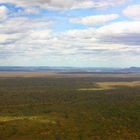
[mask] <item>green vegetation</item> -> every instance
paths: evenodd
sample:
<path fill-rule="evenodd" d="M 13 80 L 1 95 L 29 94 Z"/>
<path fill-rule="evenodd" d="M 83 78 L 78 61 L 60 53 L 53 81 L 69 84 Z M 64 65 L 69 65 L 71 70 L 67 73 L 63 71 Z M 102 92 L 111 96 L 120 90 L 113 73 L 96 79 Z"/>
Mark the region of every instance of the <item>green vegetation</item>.
<path fill-rule="evenodd" d="M 113 77 L 109 78 L 99 77 L 69 78 L 64 77 L 60 78 L 51 77 L 53 78 L 1 78 L 0 81 L 0 140 L 127 140 L 140 140 L 140 86 L 137 84 L 136 86 L 126 86 L 126 83 L 130 85 L 132 84 L 128 82 L 136 81 L 140 80 L 140 79 L 136 78 L 117 78 Z M 101 84 L 105 86 L 105 82 L 112 83 L 122 82 L 126 82 L 125 84 L 114 84 L 110 86 L 116 86 L 115 88 L 111 88 L 104 90 L 76 90 L 79 89 L 97 88 L 98 84 Z M 138 82 L 133 82 L 133 84 L 140 83 Z"/>

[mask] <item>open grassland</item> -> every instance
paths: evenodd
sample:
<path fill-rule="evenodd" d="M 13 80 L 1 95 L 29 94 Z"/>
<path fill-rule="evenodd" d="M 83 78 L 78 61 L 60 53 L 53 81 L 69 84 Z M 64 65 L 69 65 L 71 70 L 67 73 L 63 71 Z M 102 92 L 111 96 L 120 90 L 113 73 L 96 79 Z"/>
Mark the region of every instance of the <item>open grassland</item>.
<path fill-rule="evenodd" d="M 80 75 L 72 75 L 61 74 L 45 76 L 41 77 L 29 76 L 24 73 L 26 76 L 7 77 L 1 76 L 0 81 L 0 140 L 127 140 L 139 140 L 140 138 L 140 78 L 139 74 L 131 74 L 127 74 L 123 76 L 118 74 L 113 76 L 113 74 L 109 75 L 97 74 L 91 76 L 84 74 L 84 76 Z M 76 90 L 78 89 L 86 89 L 84 90 Z M 93 89 L 95 90 L 88 90 Z"/>
<path fill-rule="evenodd" d="M 114 89 L 118 87 L 140 87 L 140 81 L 135 81 L 131 82 L 97 82 L 96 85 L 95 84 L 93 88 L 82 88 L 77 90 L 84 90 L 82 91 L 91 90 L 107 90 Z"/>

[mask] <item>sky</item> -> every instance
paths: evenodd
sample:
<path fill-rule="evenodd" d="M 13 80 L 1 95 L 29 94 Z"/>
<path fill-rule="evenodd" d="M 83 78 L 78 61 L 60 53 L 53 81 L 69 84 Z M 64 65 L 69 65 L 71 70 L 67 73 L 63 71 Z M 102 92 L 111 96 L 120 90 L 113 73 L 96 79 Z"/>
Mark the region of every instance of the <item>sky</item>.
<path fill-rule="evenodd" d="M 58 66 L 91 67 L 121 67 L 140 66 L 140 0 L 0 0 L 0 66 Z"/>

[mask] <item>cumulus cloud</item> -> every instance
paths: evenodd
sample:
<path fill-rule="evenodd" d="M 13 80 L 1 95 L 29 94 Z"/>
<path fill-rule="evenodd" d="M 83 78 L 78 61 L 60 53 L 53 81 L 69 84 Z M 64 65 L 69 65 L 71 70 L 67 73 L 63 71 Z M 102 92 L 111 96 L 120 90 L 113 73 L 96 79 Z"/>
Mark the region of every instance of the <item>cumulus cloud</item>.
<path fill-rule="evenodd" d="M 66 58 L 74 59 L 75 58 L 83 59 L 87 58 L 87 60 L 99 60 L 109 58 L 113 58 L 114 56 L 127 55 L 139 55 L 140 51 L 139 45 L 140 45 L 140 21 L 131 21 L 119 22 L 117 21 L 113 22 L 109 22 L 120 17 L 116 14 L 91 16 L 80 18 L 75 18 L 70 20 L 71 22 L 80 24 L 89 25 L 101 25 L 99 26 L 95 26 L 94 28 L 90 26 L 85 29 L 73 29 L 69 28 L 69 30 L 60 29 L 56 31 L 55 27 L 57 23 L 53 26 L 54 28 L 50 25 L 54 22 L 49 19 L 45 18 L 44 12 L 41 17 L 35 16 L 29 15 L 31 16 L 23 15 L 7 16 L 9 11 L 5 6 L 0 6 L 0 15 L 3 19 L 7 18 L 7 20 L 3 20 L 0 24 L 0 59 L 7 58 L 13 60 L 19 58 L 18 60 L 20 61 L 25 58 L 36 59 L 40 59 L 40 61 L 44 61 L 43 64 L 46 64 L 46 60 L 50 59 L 53 57 L 56 61 L 58 56 L 62 61 Z M 113 0 L 105 0 L 107 1 L 99 0 L 64 0 L 33 0 L 28 1 L 26 0 L 5 0 L 4 3 L 11 3 L 17 6 L 23 7 L 24 13 L 33 14 L 38 14 L 38 10 L 41 8 L 62 9 L 92 8 L 98 8 L 112 6 L 125 2 L 125 0 L 119 0 L 121 1 Z M 3 0 L 0 0 L 0 3 L 3 3 Z M 73 27 L 70 23 L 68 26 Z M 63 20 L 66 22 L 67 18 Z M 66 23 L 63 24 L 68 28 L 67 27 Z M 107 23 L 109 24 L 102 25 L 102 24 Z"/>
<path fill-rule="evenodd" d="M 10 18 L 7 20 L 0 23 L 0 54 L 2 54 L 6 51 L 8 55 L 8 51 L 10 53 L 10 57 L 13 53 L 13 57 L 16 53 L 18 54 L 19 52 L 21 57 L 21 52 L 24 56 L 27 52 L 32 52 L 29 50 L 32 50 L 35 41 L 33 40 L 40 40 L 40 38 L 42 38 L 46 36 L 48 37 L 48 29 L 52 22 L 47 19 L 30 19 L 25 17 L 21 17 L 19 18 Z M 39 31 L 42 30 L 43 30 L 43 32 Z M 42 34 L 44 31 L 44 35 Z M 38 45 L 37 43 L 35 47 Z M 40 42 L 39 47 L 41 44 Z M 10 51 L 7 50 L 11 49 L 10 50 Z M 35 48 L 34 50 L 36 50 Z"/>
<path fill-rule="evenodd" d="M 97 30 L 97 37 L 98 37 L 100 41 L 108 43 L 124 44 L 129 45 L 140 45 L 140 22 L 138 21 L 128 21 L 124 22 L 119 22 L 108 25 L 102 27 Z"/>
<path fill-rule="evenodd" d="M 128 6 L 127 8 L 123 10 L 123 14 L 128 17 L 136 20 L 140 20 L 140 4 L 138 4 L 136 5 Z"/>
<path fill-rule="evenodd" d="M 52 21 L 48 19 L 32 19 L 24 17 L 16 17 L 14 18 L 10 18 L 7 20 L 1 23 L 0 24 L 0 32 L 3 33 L 9 34 L 20 33 L 24 33 L 28 31 L 33 29 L 34 30 L 41 29 L 39 28 L 43 29 L 48 28 L 48 26 L 52 24 Z"/>
<path fill-rule="evenodd" d="M 126 45 L 132 47 L 134 50 L 133 46 L 137 46 L 140 45 L 140 22 L 138 21 L 125 21 L 123 22 L 118 22 L 112 23 L 96 28 L 92 28 L 77 30 L 70 30 L 63 33 L 62 36 L 64 36 L 63 38 L 68 40 L 72 39 L 73 41 L 71 42 L 80 43 L 86 44 L 87 42 L 87 47 L 92 46 L 102 46 L 101 48 L 106 45 L 113 44 L 112 47 L 112 49 L 115 43 L 117 46 Z"/>
<path fill-rule="evenodd" d="M 61 32 L 55 32 L 49 28 L 49 21 L 45 19 L 43 20 L 23 18 L 13 18 L 0 24 L 0 54 L 2 55 L 4 54 L 8 56 L 22 56 L 31 58 L 47 56 L 51 57 L 60 56 L 78 56 L 87 56 L 91 57 L 108 56 L 120 55 L 124 53 L 129 54 L 131 53 L 137 55 L 140 50 L 137 46 L 140 45 L 140 40 L 139 42 L 140 34 L 140 22 L 122 22 L 114 23 L 100 27 L 96 28 L 78 29 Z"/>
<path fill-rule="evenodd" d="M 70 19 L 70 22 L 78 24 L 91 25 L 103 24 L 110 21 L 111 21 L 116 19 L 120 16 L 116 14 L 111 14 L 109 15 L 100 15 L 90 16 L 78 18 L 74 18 Z"/>
<path fill-rule="evenodd" d="M 29 0 L 31 1 L 23 0 L 4 0 L 6 1 L 0 0 L 0 3 L 9 3 L 14 4 L 18 6 L 25 7 L 32 7 L 36 6 L 38 7 L 45 8 L 49 9 L 47 8 L 60 9 L 71 9 L 88 8 L 101 8 L 105 7 L 114 6 L 121 4 L 129 0 L 105 0 L 107 1 L 101 0 L 96 1 L 98 0 Z"/>

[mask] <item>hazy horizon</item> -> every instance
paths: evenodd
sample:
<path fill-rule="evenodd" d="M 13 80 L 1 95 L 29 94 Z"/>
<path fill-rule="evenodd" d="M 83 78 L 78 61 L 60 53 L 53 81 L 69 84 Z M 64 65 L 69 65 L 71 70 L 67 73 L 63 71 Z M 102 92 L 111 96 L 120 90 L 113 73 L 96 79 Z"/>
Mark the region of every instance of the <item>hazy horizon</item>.
<path fill-rule="evenodd" d="M 2 65 L 0 67 L 48 67 L 52 68 L 50 67 L 55 68 L 110 68 L 114 69 L 125 68 L 140 68 L 140 66 L 135 66 L 121 67 L 104 67 L 100 66 L 102 67 L 99 67 L 95 66 L 97 67 L 91 66 L 87 67 L 89 66 L 63 66 L 59 65 L 61 66 L 57 66 L 53 65 L 55 66 L 51 66 L 47 65 L 49 66 L 45 65 L 44 66 L 42 65 L 35 65 L 37 66 L 33 65 L 26 66 L 18 65 L 20 66 L 16 65 L 4 65 L 6 66 Z"/>

